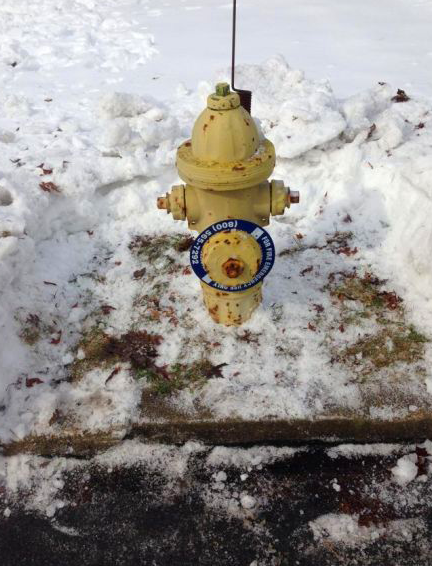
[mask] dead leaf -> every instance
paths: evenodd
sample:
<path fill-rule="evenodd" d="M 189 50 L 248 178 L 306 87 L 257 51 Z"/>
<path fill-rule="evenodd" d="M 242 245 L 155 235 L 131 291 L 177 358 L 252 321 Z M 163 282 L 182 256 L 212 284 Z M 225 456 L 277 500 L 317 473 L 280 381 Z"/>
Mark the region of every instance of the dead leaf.
<path fill-rule="evenodd" d="M 134 271 L 133 276 L 134 279 L 140 279 L 144 276 L 146 272 L 146 268 L 142 268 L 142 269 Z"/>
<path fill-rule="evenodd" d="M 368 140 L 370 139 L 377 128 L 375 123 L 373 123 L 370 127 L 368 132 L 366 140 Z"/>
<path fill-rule="evenodd" d="M 398 88 L 397 93 L 391 100 L 394 102 L 399 103 L 405 102 L 410 100 L 409 96 L 408 96 L 404 90 Z"/>
<path fill-rule="evenodd" d="M 106 380 L 105 383 L 105 385 L 116 375 L 118 374 L 120 370 L 120 366 L 117 366 L 110 374 Z"/>
<path fill-rule="evenodd" d="M 304 276 L 307 273 L 311 272 L 313 270 L 313 266 L 312 265 L 300 271 L 300 276 Z"/>
<path fill-rule="evenodd" d="M 358 251 L 357 247 L 353 248 L 353 249 L 348 246 L 344 246 L 344 247 L 339 248 L 336 253 L 339 254 L 343 254 L 347 256 L 351 256 L 357 254 L 358 252 Z"/>
<path fill-rule="evenodd" d="M 56 185 L 52 182 L 41 182 L 39 185 L 40 188 L 45 192 L 51 193 L 54 192 L 59 193 L 61 192 L 57 185 Z"/>
<path fill-rule="evenodd" d="M 41 379 L 37 378 L 26 378 L 26 379 L 25 383 L 27 388 L 30 388 L 37 384 L 41 384 L 44 383 Z"/>
<path fill-rule="evenodd" d="M 57 338 L 52 338 L 50 341 L 50 343 L 54 345 L 58 345 L 60 343 L 62 335 L 62 331 L 61 330 L 56 333 L 58 334 Z"/>
<path fill-rule="evenodd" d="M 116 310 L 116 308 L 111 306 L 112 305 L 105 304 L 100 306 L 101 310 L 104 315 L 108 315 L 111 311 Z"/>

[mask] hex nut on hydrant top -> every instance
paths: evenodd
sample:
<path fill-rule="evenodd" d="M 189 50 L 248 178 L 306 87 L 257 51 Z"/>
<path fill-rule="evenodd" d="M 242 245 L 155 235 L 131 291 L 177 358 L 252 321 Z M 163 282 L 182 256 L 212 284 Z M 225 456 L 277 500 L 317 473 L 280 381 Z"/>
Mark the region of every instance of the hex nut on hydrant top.
<path fill-rule="evenodd" d="M 165 209 L 177 220 L 187 220 L 190 229 L 200 232 L 191 249 L 191 266 L 201 281 L 205 305 L 214 321 L 226 325 L 239 325 L 248 320 L 261 301 L 263 280 L 272 268 L 276 255 L 270 235 L 261 227 L 269 225 L 269 215 L 282 215 L 287 207 L 299 201 L 299 193 L 292 191 L 279 180 L 267 181 L 275 166 L 275 148 L 269 140 L 261 137 L 251 116 L 241 105 L 239 94 L 230 91 L 228 83 L 218 83 L 214 93 L 208 97 L 207 107 L 200 115 L 194 125 L 191 139 L 186 141 L 178 148 L 176 164 L 179 175 L 186 184 L 173 186 L 170 192 L 156 201 L 158 208 Z"/>

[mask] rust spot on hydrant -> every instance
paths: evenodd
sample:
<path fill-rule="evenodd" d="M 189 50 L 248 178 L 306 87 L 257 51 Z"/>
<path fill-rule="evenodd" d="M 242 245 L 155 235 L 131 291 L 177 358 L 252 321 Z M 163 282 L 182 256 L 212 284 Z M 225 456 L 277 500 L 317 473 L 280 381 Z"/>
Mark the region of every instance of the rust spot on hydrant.
<path fill-rule="evenodd" d="M 244 264 L 241 260 L 230 258 L 221 266 L 225 274 L 230 278 L 237 278 L 243 273 L 244 269 Z"/>

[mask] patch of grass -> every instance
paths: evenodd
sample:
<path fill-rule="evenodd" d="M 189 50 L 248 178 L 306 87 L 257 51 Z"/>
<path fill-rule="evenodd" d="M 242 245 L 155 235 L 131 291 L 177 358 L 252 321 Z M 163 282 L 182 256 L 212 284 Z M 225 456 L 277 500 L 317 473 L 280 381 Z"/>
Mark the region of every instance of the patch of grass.
<path fill-rule="evenodd" d="M 19 335 L 22 341 L 31 346 L 35 345 L 42 337 L 51 333 L 58 332 L 54 324 L 46 324 L 37 314 L 29 313 L 23 322 L 22 316 L 17 314 L 15 318 L 20 323 L 22 327 Z"/>
<path fill-rule="evenodd" d="M 358 276 L 354 271 L 345 275 L 341 283 L 333 286 L 331 289 L 331 295 L 336 296 L 340 301 L 351 300 L 361 302 L 366 308 L 379 310 L 385 308 L 392 310 L 398 309 L 403 300 L 394 292 L 384 291 L 380 289 L 387 281 L 381 280 L 367 272 L 363 277 Z"/>
<path fill-rule="evenodd" d="M 134 237 L 129 245 L 129 249 L 140 258 L 145 259 L 149 262 L 154 262 L 163 257 L 165 261 L 169 264 L 175 263 L 175 259 L 166 254 L 171 250 L 180 253 L 188 251 L 193 242 L 193 238 L 187 235 L 179 234 L 170 235 L 169 233 L 164 235 L 155 236 L 143 235 L 138 235 Z"/>
<path fill-rule="evenodd" d="M 412 342 L 421 343 L 426 343 L 430 341 L 427 337 L 423 335 L 419 332 L 411 325 L 409 329 L 408 339 Z"/>
<path fill-rule="evenodd" d="M 31 346 L 38 342 L 40 338 L 41 337 L 40 332 L 38 329 L 27 326 L 25 327 L 24 327 L 20 333 L 20 337 L 27 345 Z"/>
<path fill-rule="evenodd" d="M 424 354 L 424 344 L 430 340 L 411 327 L 407 327 L 402 324 L 394 324 L 383 328 L 376 334 L 363 337 L 353 344 L 345 347 L 338 352 L 334 361 L 345 363 L 351 363 L 355 365 L 364 365 L 366 370 L 368 369 L 390 367 L 400 362 L 412 364 L 422 359 Z"/>
<path fill-rule="evenodd" d="M 79 380 L 88 372 L 96 368 L 109 368 L 120 362 L 129 362 L 134 369 L 156 369 L 155 360 L 158 355 L 156 346 L 160 344 L 162 340 L 161 336 L 148 333 L 145 331 L 131 331 L 119 337 L 110 336 L 97 327 L 89 331 L 81 340 L 77 346 L 77 351 L 82 350 L 84 354 L 83 359 L 77 359 L 70 365 L 70 377 L 72 381 Z"/>
<path fill-rule="evenodd" d="M 131 331 L 118 337 L 108 335 L 99 328 L 94 328 L 81 340 L 77 347 L 85 353 L 83 359 L 76 359 L 70 367 L 70 376 L 73 381 L 80 379 L 89 371 L 96 368 L 110 369 L 120 362 L 126 362 L 130 364 L 133 377 L 138 380 L 145 379 L 149 382 L 151 390 L 156 394 L 167 395 L 187 387 L 200 386 L 211 377 L 222 377 L 221 368 L 226 364 L 214 365 L 206 358 L 190 363 L 176 363 L 170 366 L 164 365 L 157 365 L 158 351 L 157 347 L 162 343 L 163 339 L 160 335 L 149 333 L 141 330 Z M 116 374 L 111 374 L 110 378 Z"/>
<path fill-rule="evenodd" d="M 137 379 L 141 379 L 145 377 L 149 382 L 154 393 L 162 395 L 168 395 L 191 386 L 200 387 L 209 379 L 213 377 L 222 377 L 221 368 L 226 364 L 214 365 L 207 359 L 203 359 L 187 364 L 177 363 L 172 365 L 168 368 L 163 368 L 164 372 L 139 368 L 135 374 Z"/>
<path fill-rule="evenodd" d="M 351 240 L 353 236 L 353 231 L 337 231 L 333 234 L 326 237 L 326 244 L 320 246 L 316 245 L 306 245 L 295 240 L 295 246 L 283 250 L 278 254 L 280 257 L 293 255 L 297 253 L 312 249 L 319 250 L 328 250 L 335 254 L 354 255 L 357 253 L 357 248 L 351 249 L 349 245 L 349 240 Z"/>
<path fill-rule="evenodd" d="M 393 291 L 388 291 L 383 288 L 386 282 L 369 273 L 359 276 L 355 270 L 351 272 L 332 273 L 329 277 L 329 283 L 327 287 L 332 297 L 338 300 L 333 303 L 339 306 L 342 333 L 348 325 L 362 326 L 365 320 L 376 327 L 376 331 L 359 339 L 354 343 L 333 351 L 332 362 L 336 362 L 356 366 L 362 366 L 362 375 L 366 376 L 377 370 L 393 366 L 398 363 L 414 364 L 422 360 L 424 356 L 425 345 L 429 340 L 414 327 L 406 322 L 402 299 Z"/>
<path fill-rule="evenodd" d="M 148 322 L 157 322 L 166 317 L 174 326 L 177 326 L 178 322 L 177 314 L 172 304 L 167 304 L 166 297 L 164 297 L 170 285 L 168 281 L 160 281 L 153 285 L 147 293 L 140 295 L 134 299 L 134 307 L 143 308 L 144 312 L 142 318 Z M 172 295 L 169 300 L 174 303 L 176 298 Z M 166 304 L 162 306 L 161 302 Z M 166 299 L 163 301 L 160 299 Z"/>
<path fill-rule="evenodd" d="M 110 352 L 108 352 L 108 347 L 111 337 L 106 334 L 103 330 L 98 327 L 94 327 L 87 333 L 81 339 L 77 346 L 77 351 L 81 351 L 85 354 L 82 359 L 76 358 L 69 368 L 69 379 L 72 381 L 78 381 L 88 372 L 96 368 L 107 368 L 116 363 L 116 360 Z"/>

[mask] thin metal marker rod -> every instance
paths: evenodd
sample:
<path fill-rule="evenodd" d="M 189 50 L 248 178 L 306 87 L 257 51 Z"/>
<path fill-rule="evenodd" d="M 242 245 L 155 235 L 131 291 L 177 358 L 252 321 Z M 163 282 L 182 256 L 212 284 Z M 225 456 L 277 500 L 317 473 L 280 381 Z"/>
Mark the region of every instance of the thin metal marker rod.
<path fill-rule="evenodd" d="M 232 49 L 231 72 L 231 81 L 232 89 L 235 90 L 235 86 L 234 82 L 235 78 L 235 58 L 236 36 L 236 0 L 233 0 L 233 7 L 232 30 Z"/>
<path fill-rule="evenodd" d="M 236 37 L 236 9 L 237 1 L 233 0 L 233 13 L 232 40 L 232 50 L 231 73 L 231 82 L 232 90 L 238 93 L 240 97 L 240 102 L 243 107 L 250 115 L 251 111 L 251 103 L 252 95 L 251 91 L 239 89 L 235 88 L 235 59 Z"/>

